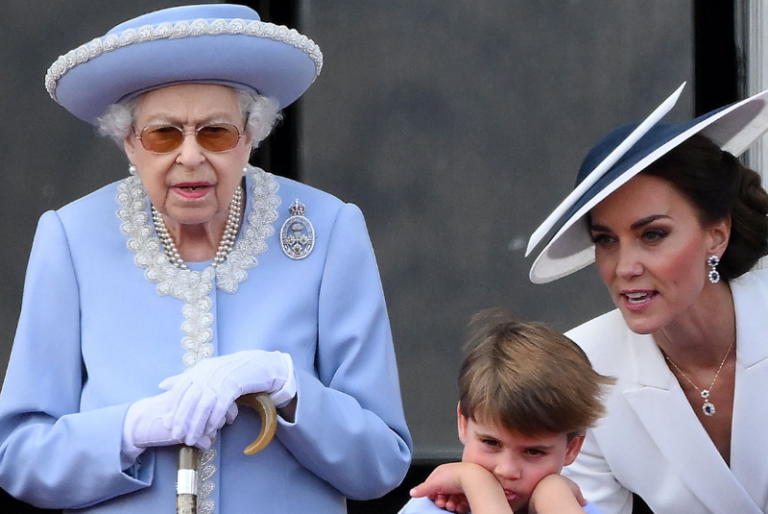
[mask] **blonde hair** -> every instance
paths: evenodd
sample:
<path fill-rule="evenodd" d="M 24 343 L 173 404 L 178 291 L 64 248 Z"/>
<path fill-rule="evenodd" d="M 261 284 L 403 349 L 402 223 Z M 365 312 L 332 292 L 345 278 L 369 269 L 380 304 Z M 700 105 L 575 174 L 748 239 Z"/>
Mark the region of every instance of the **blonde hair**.
<path fill-rule="evenodd" d="M 566 336 L 540 323 L 525 323 L 517 320 L 509 310 L 492 309 L 478 312 L 470 322 L 470 336 L 458 380 L 461 414 L 469 419 L 497 425 L 507 430 L 530 436 L 545 433 L 565 433 L 570 435 L 581 433 L 596 423 L 605 411 L 601 398 L 604 387 L 616 381 L 594 371 L 584 351 Z"/>

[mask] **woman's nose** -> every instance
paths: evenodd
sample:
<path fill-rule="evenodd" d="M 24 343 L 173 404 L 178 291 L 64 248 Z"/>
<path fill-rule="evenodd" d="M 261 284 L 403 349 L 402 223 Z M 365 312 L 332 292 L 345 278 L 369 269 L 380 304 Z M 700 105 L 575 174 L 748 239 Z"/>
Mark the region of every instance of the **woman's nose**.
<path fill-rule="evenodd" d="M 184 139 L 178 151 L 177 162 L 186 167 L 191 169 L 199 165 L 205 160 L 205 156 L 202 150 L 199 146 L 196 140 L 196 135 L 194 131 L 184 131 Z"/>
<path fill-rule="evenodd" d="M 618 261 L 616 265 L 616 274 L 623 278 L 627 278 L 640 275 L 643 271 L 643 267 L 639 257 L 636 251 L 630 247 L 622 247 L 618 253 Z"/>

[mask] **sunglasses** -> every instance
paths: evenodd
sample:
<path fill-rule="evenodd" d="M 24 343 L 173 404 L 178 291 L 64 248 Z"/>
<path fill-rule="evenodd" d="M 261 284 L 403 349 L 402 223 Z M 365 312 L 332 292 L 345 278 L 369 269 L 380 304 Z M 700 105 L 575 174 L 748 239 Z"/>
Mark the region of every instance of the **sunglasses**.
<path fill-rule="evenodd" d="M 143 128 L 140 133 L 136 135 L 145 149 L 156 154 L 166 154 L 177 150 L 183 143 L 187 133 L 194 133 L 195 139 L 199 147 L 209 152 L 216 153 L 222 153 L 234 149 L 243 134 L 236 126 L 228 123 L 215 123 L 197 127 L 193 130 L 185 130 L 179 126 L 167 124 L 150 125 Z"/>

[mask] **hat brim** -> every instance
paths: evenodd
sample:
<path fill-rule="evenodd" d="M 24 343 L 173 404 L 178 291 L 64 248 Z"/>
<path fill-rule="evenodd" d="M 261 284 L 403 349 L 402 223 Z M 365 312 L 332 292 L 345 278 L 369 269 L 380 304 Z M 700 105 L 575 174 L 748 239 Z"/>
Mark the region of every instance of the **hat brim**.
<path fill-rule="evenodd" d="M 617 145 L 610 152 L 574 189 L 563 201 L 532 234 L 529 240 L 525 255 L 527 257 L 530 253 L 571 207 L 602 177 L 611 170 L 614 165 L 657 123 L 673 108 L 679 98 L 686 83 L 685 82 L 644 120 L 640 123 Z"/>
<path fill-rule="evenodd" d="M 594 246 L 584 221 L 586 214 L 600 202 L 658 159 L 694 135 L 700 133 L 710 139 L 723 150 L 737 156 L 744 152 L 754 141 L 768 130 L 768 90 L 747 99 L 679 126 L 682 130 L 677 134 L 644 153 L 642 157 L 630 166 L 615 173 L 610 169 L 582 194 L 575 198 L 570 196 L 556 209 L 565 213 L 556 224 L 557 230 L 532 265 L 528 278 L 534 283 L 547 283 L 566 276 L 587 266 L 594 261 Z"/>
<path fill-rule="evenodd" d="M 175 8 L 154 12 L 119 25 L 102 38 L 98 38 L 61 57 L 51 66 L 46 77 L 46 87 L 55 100 L 80 119 L 95 124 L 108 106 L 138 93 L 178 83 L 208 83 L 225 84 L 275 98 L 282 109 L 298 99 L 314 81 L 322 67 L 322 55 L 316 44 L 294 30 L 260 21 L 256 12 L 244 6 L 224 5 L 207 5 Z"/>

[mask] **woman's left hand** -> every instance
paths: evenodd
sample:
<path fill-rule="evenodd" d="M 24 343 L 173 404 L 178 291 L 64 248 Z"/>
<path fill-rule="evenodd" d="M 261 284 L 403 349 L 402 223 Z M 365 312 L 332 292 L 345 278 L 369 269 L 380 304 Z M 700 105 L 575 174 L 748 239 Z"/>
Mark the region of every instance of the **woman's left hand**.
<path fill-rule="evenodd" d="M 228 355 L 205 359 L 184 373 L 170 377 L 160 383 L 160 388 L 173 392 L 175 402 L 165 421 L 173 437 L 183 439 L 186 444 L 196 441 L 203 435 L 211 435 L 226 423 L 234 422 L 234 416 L 228 416 L 234 401 L 243 394 L 263 392 L 269 393 L 275 405 L 281 406 L 291 401 L 296 395 L 296 383 L 291 356 L 282 352 L 269 352 L 262 350 L 247 350 Z"/>

